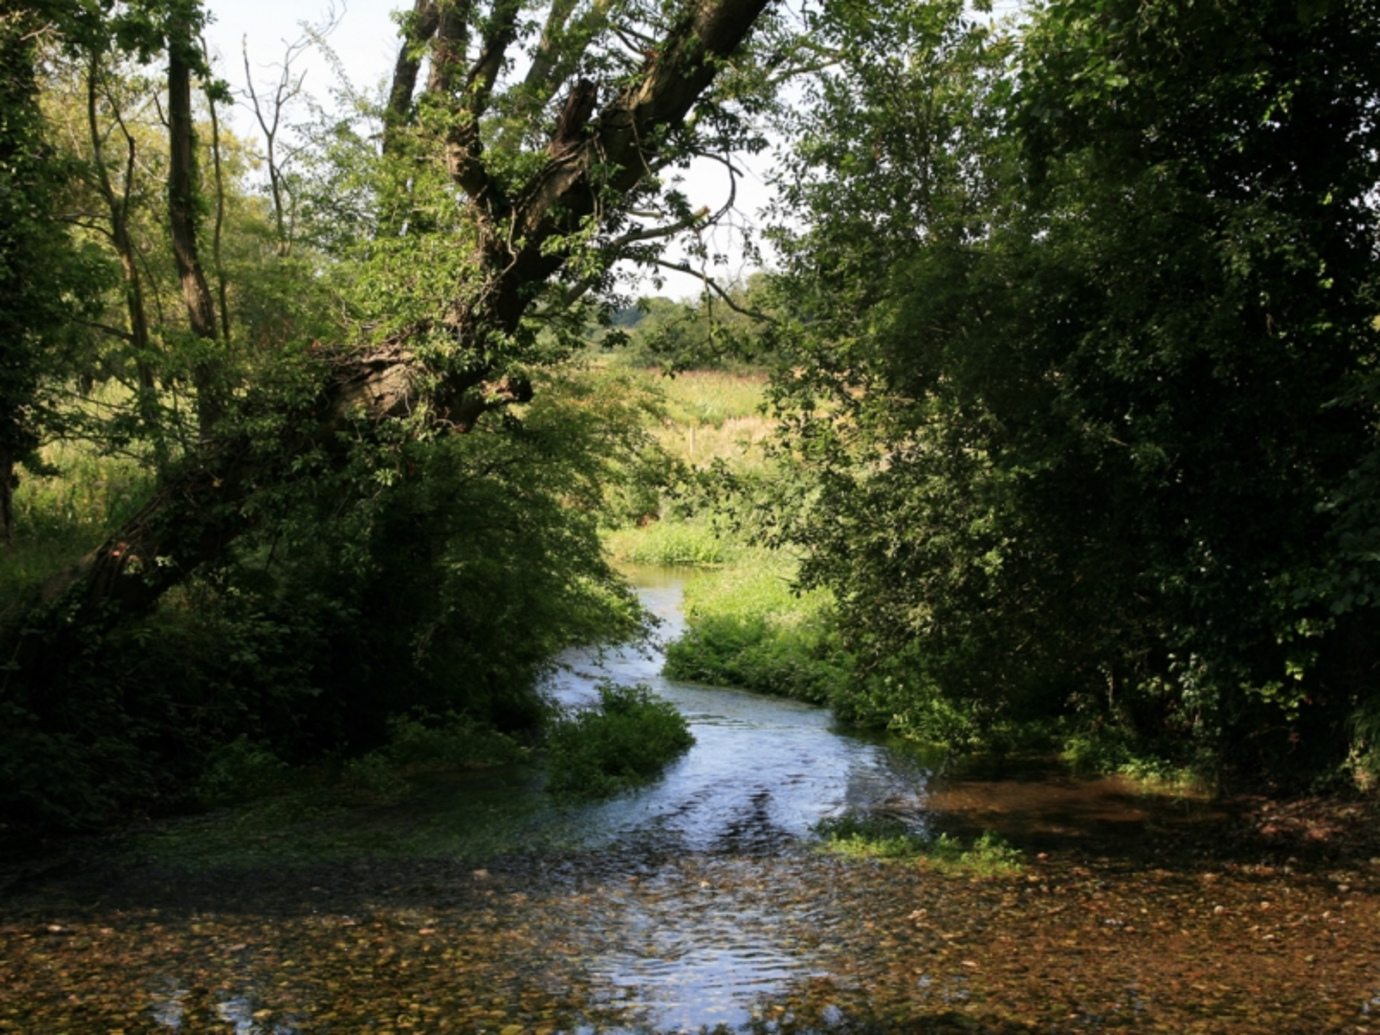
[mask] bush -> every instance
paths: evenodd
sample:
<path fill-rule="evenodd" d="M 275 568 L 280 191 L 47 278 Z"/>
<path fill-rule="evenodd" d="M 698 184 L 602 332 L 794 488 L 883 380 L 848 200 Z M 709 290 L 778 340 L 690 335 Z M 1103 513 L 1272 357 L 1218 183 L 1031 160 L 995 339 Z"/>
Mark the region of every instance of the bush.
<path fill-rule="evenodd" d="M 76 601 L 64 598 L 27 617 L 23 636 L 36 638 L 23 666 L 0 663 L 0 818 L 47 827 L 94 828 L 127 816 L 256 794 L 259 750 L 294 766 L 326 758 L 383 752 L 344 775 L 366 791 L 388 784 L 383 768 L 415 764 L 466 764 L 512 757 L 517 745 L 483 732 L 536 730 L 546 713 L 537 687 L 554 654 L 571 644 L 626 641 L 641 629 L 642 612 L 632 591 L 607 562 L 598 534 L 607 492 L 626 478 L 648 443 L 636 400 L 577 385 L 551 383 L 524 410 L 521 420 L 489 421 L 466 435 L 361 445 L 347 469 L 267 487 L 254 501 L 256 526 L 238 539 L 234 550 L 166 595 L 153 613 L 105 625 L 74 618 Z M 94 492 L 95 468 L 78 486 L 29 484 L 24 520 L 48 542 L 70 525 L 74 544 L 100 532 L 77 521 Z M 127 498 L 107 486 L 111 510 Z M 13 566 L 0 568 L 6 592 Z"/>
<path fill-rule="evenodd" d="M 656 698 L 645 684 L 629 687 L 606 682 L 599 687 L 599 707 L 562 716 L 553 723 L 548 734 L 549 789 L 557 793 L 587 797 L 611 796 L 655 779 L 670 761 L 695 743 L 683 716 L 668 702 Z"/>
<path fill-rule="evenodd" d="M 420 708 L 409 713 L 389 719 L 389 741 L 384 751 L 389 761 L 400 766 L 445 766 L 476 767 L 502 764 L 523 760 L 528 752 L 512 737 L 482 725 L 469 716 L 450 711 L 439 717 Z"/>
<path fill-rule="evenodd" d="M 287 766 L 265 745 L 242 735 L 232 742 L 222 745 L 211 752 L 196 789 L 196 797 L 204 805 L 211 807 L 228 803 L 252 800 L 268 793 L 281 783 L 288 770 Z"/>
<path fill-rule="evenodd" d="M 830 598 L 823 593 L 796 594 L 792 589 L 788 561 L 763 551 L 750 551 L 731 569 L 696 580 L 686 587 L 687 633 L 668 648 L 665 672 L 672 678 L 741 688 L 823 704 L 840 699 L 850 677 L 849 660 L 839 648 L 831 628 Z"/>

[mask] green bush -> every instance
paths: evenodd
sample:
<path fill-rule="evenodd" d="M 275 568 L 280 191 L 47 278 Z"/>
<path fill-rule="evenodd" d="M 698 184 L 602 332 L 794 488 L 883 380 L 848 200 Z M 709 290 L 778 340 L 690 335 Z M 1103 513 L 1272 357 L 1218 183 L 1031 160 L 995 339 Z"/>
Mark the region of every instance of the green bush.
<path fill-rule="evenodd" d="M 555 793 L 586 797 L 608 797 L 654 779 L 670 761 L 695 743 L 683 716 L 668 702 L 656 698 L 646 685 L 624 686 L 606 682 L 599 687 L 599 707 L 563 715 L 552 724 L 547 736 L 549 774 L 548 787 Z"/>
<path fill-rule="evenodd" d="M 384 752 L 390 762 L 402 766 L 447 766 L 474 767 L 503 764 L 524 759 L 528 752 L 512 737 L 482 725 L 470 716 L 450 711 L 438 717 L 421 708 L 389 719 L 389 740 Z"/>
<path fill-rule="evenodd" d="M 647 443 L 635 399 L 600 394 L 590 386 L 551 383 L 513 420 L 484 423 L 470 434 L 362 446 L 345 471 L 290 481 L 254 498 L 258 523 L 219 564 L 206 566 L 164 597 L 154 612 L 107 626 L 72 621 L 76 601 L 63 598 L 31 616 L 23 635 L 35 638 L 24 665 L 0 663 L 0 819 L 50 827 L 95 827 L 134 814 L 257 794 L 254 756 L 259 749 L 290 765 L 375 752 L 345 774 L 346 781 L 374 793 L 388 768 L 415 764 L 487 762 L 513 756 L 516 745 L 483 732 L 535 731 L 546 714 L 537 686 L 555 653 L 572 644 L 627 641 L 641 629 L 642 613 L 635 596 L 604 556 L 598 532 L 608 490 L 623 479 Z M 99 535 L 76 521 L 95 488 L 71 485 L 29 486 L 27 521 Z M 106 487 L 113 508 L 126 497 Z"/>
<path fill-rule="evenodd" d="M 196 789 L 196 797 L 203 805 L 211 806 L 251 800 L 265 795 L 281 784 L 289 769 L 265 744 L 253 741 L 245 734 L 211 751 Z"/>
<path fill-rule="evenodd" d="M 743 551 L 735 565 L 691 582 L 685 589 L 686 633 L 668 648 L 665 673 L 672 678 L 741 688 L 823 704 L 839 699 L 850 677 L 849 660 L 839 648 L 831 626 L 830 598 L 823 593 L 798 594 L 792 590 L 790 565 L 787 559 L 761 550 Z"/>
<path fill-rule="evenodd" d="M 682 638 L 668 647 L 665 671 L 670 678 L 748 689 L 756 692 L 789 697 L 817 704 L 826 704 L 834 700 L 849 678 L 847 669 L 827 653 L 827 641 L 817 630 L 777 626 L 766 616 L 720 615 L 706 618 L 693 625 Z"/>

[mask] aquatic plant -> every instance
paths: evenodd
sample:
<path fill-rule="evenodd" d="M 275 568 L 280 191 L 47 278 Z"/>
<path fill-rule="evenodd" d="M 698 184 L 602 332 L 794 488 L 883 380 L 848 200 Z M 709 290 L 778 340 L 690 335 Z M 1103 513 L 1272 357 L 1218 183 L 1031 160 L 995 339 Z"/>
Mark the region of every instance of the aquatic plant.
<path fill-rule="evenodd" d="M 851 857 L 918 861 L 927 868 L 946 873 L 957 873 L 980 877 L 1013 876 L 1023 871 L 1022 852 L 993 831 L 985 831 L 967 847 L 960 838 L 941 833 L 933 836 L 919 833 L 898 820 L 864 815 L 848 814 L 817 823 L 815 831 L 820 835 L 827 850 Z"/>

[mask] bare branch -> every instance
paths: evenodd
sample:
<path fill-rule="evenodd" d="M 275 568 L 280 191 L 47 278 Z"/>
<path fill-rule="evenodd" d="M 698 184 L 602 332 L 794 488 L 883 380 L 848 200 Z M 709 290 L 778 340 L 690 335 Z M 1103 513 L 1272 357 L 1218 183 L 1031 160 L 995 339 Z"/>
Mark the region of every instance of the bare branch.
<path fill-rule="evenodd" d="M 705 206 L 686 217 L 674 223 L 631 231 L 609 242 L 609 248 L 616 251 L 635 243 L 669 237 L 711 220 L 709 207 Z"/>
<path fill-rule="evenodd" d="M 734 301 L 729 293 L 713 278 L 703 272 L 683 263 L 676 263 L 656 258 L 647 260 L 657 266 L 694 277 L 703 283 L 731 309 L 741 315 L 766 323 L 777 323 L 776 318 L 758 311 L 745 308 Z"/>

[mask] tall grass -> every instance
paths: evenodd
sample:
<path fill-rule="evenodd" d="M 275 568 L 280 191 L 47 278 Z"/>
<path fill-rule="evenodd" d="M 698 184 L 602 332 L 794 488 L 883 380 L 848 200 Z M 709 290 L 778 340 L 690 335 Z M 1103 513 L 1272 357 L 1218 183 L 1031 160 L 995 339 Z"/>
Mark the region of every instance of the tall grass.
<path fill-rule="evenodd" d="M 793 587 L 794 561 L 782 555 L 757 549 L 741 551 L 736 562 L 708 578 L 696 580 L 685 589 L 686 634 L 667 649 L 666 673 L 673 678 L 737 687 L 824 704 L 837 700 L 849 682 L 849 660 L 832 629 L 832 598 L 824 591 L 799 592 Z"/>
<path fill-rule="evenodd" d="M 109 530 L 135 511 L 152 487 L 153 477 L 149 469 L 133 460 L 102 455 L 88 443 L 58 441 L 43 448 L 42 460 L 53 474 L 24 473 L 14 497 L 15 535 L 12 545 L 0 547 L 0 608 L 11 602 L 50 575 L 75 562 L 81 555 L 98 544 Z"/>
<path fill-rule="evenodd" d="M 686 507 L 663 506 L 660 519 L 606 533 L 604 542 L 617 560 L 638 565 L 691 566 L 713 569 L 686 587 L 687 633 L 668 648 L 666 673 L 673 678 L 743 688 L 825 704 L 839 698 L 849 678 L 849 663 L 832 630 L 832 598 L 825 592 L 797 593 L 793 586 L 795 559 L 757 546 L 712 520 L 712 505 Z M 695 370 L 667 378 L 642 370 L 638 374 L 664 398 L 663 423 L 652 430 L 664 450 L 693 472 L 718 467 L 743 480 L 771 477 L 771 463 L 763 447 L 773 428 L 764 411 L 764 375 Z"/>

